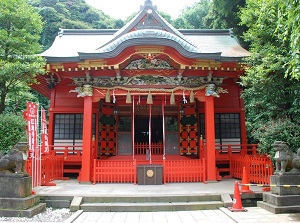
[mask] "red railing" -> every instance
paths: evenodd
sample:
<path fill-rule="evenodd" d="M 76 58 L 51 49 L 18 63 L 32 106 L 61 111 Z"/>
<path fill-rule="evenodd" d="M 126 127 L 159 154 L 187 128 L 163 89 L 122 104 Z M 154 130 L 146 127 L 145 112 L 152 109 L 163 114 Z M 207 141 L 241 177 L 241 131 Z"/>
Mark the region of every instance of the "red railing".
<path fill-rule="evenodd" d="M 136 156 L 137 155 L 145 155 L 149 149 L 149 143 L 135 143 L 134 148 Z M 162 155 L 163 153 L 163 144 L 161 143 L 151 143 L 151 151 L 152 155 Z"/>
<path fill-rule="evenodd" d="M 196 159 L 192 160 L 166 160 L 155 163 L 163 165 L 163 183 L 178 182 L 206 182 L 206 165 L 204 159 Z M 132 183 L 136 184 L 137 177 L 136 173 L 137 169 L 137 164 L 136 160 L 132 161 L 122 161 L 120 160 L 116 161 L 100 160 L 94 159 L 93 183 Z"/>
<path fill-rule="evenodd" d="M 93 182 L 94 184 L 98 182 L 99 183 L 132 183 L 136 184 L 136 160 L 130 161 L 114 161 L 100 160 L 94 159 L 93 176 Z"/>
<path fill-rule="evenodd" d="M 206 180 L 206 166 L 205 159 L 197 159 L 193 160 L 164 160 L 163 163 L 163 173 L 164 183 L 175 182 L 205 182 Z"/>
<path fill-rule="evenodd" d="M 239 154 L 240 155 L 253 155 L 257 154 L 257 144 L 216 144 L 216 151 L 215 149 L 216 155 L 216 160 L 218 161 L 226 160 L 230 160 L 231 156 Z"/>
<path fill-rule="evenodd" d="M 232 177 L 242 179 L 243 175 L 243 168 L 245 167 L 249 177 L 249 181 L 252 183 L 263 184 L 269 184 L 270 182 L 270 177 L 274 172 L 272 161 L 268 156 L 264 155 L 234 155 L 231 157 L 230 166 L 230 170 Z"/>
<path fill-rule="evenodd" d="M 69 179 L 63 177 L 63 159 L 62 157 L 48 156 L 46 157 L 42 156 L 41 163 L 41 170 L 36 172 L 41 174 L 41 176 L 36 175 L 32 170 L 32 160 L 27 160 L 26 165 L 26 170 L 33 179 L 34 182 L 36 177 L 37 178 L 41 177 L 41 186 L 53 186 L 57 185 L 53 182 L 54 180 Z"/>
<path fill-rule="evenodd" d="M 50 151 L 50 155 L 57 156 L 63 156 L 65 160 L 81 160 L 82 152 L 82 146 L 67 145 L 59 146 L 55 145 L 51 145 L 50 147 L 49 145 Z"/>

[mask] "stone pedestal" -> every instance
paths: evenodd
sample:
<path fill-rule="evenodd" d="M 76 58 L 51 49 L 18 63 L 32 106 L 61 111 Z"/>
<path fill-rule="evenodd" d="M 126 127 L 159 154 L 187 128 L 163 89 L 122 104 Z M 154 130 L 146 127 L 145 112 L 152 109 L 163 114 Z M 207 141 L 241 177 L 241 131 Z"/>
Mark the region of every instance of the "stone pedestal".
<path fill-rule="evenodd" d="M 263 194 L 263 201 L 258 201 L 257 205 L 271 212 L 276 214 L 285 213 L 296 213 L 300 212 L 300 188 L 295 186 L 296 185 L 300 185 L 300 175 L 289 175 L 287 174 L 283 175 L 271 175 L 271 185 L 279 185 L 271 187 L 271 192 Z M 295 185 L 291 187 L 288 187 L 288 185 Z"/>
<path fill-rule="evenodd" d="M 0 198 L 4 197 L 7 198 L 24 198 L 30 196 L 32 191 L 32 178 L 30 177 L 15 177 L 12 173 L 11 176 L 0 177 Z"/>
<path fill-rule="evenodd" d="M 271 187 L 271 192 L 272 194 L 285 195 L 300 195 L 300 189 L 297 187 L 284 187 L 281 185 L 300 185 L 300 175 L 290 175 L 286 174 L 284 175 L 272 175 L 270 180 L 270 184 L 273 185 L 280 185 L 282 186 Z"/>
<path fill-rule="evenodd" d="M 5 176 L 0 176 L 0 216 L 7 217 L 31 217 L 42 212 L 46 210 L 46 204 L 40 202 L 40 198 L 36 195 L 32 195 L 32 181 L 31 177 L 21 177 L 17 175 L 12 174 Z"/>

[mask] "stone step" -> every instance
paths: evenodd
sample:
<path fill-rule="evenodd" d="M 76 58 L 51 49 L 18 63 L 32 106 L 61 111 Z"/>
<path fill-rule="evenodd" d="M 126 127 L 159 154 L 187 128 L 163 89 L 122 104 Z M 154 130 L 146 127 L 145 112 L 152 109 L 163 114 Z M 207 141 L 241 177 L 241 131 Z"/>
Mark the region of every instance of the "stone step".
<path fill-rule="evenodd" d="M 16 210 L 10 209 L 12 210 L 6 209 L 0 209 L 0 216 L 3 217 L 26 217 L 30 218 L 46 210 L 46 204 L 44 203 L 40 203 L 36 205 L 25 210 L 20 210 L 14 209 Z"/>
<path fill-rule="evenodd" d="M 275 214 L 292 213 L 300 213 L 300 205 L 288 206 L 278 206 L 271 204 L 268 203 L 263 201 L 258 201 L 257 204 L 257 206 L 262 208 Z"/>
<path fill-rule="evenodd" d="M 87 212 L 145 212 L 152 211 L 150 212 L 157 211 L 176 211 L 199 210 L 210 210 L 217 209 L 224 206 L 221 201 L 200 201 L 198 202 L 154 202 L 132 203 L 84 203 L 80 205 L 80 209 Z"/>
<path fill-rule="evenodd" d="M 152 202 L 159 203 L 182 202 L 190 202 L 211 201 L 221 201 L 221 195 L 197 195 L 199 196 L 191 195 L 154 195 L 136 196 L 132 195 L 134 196 L 117 196 L 87 197 L 83 197 L 82 203 L 148 203 Z"/>
<path fill-rule="evenodd" d="M 70 206 L 70 204 L 73 198 L 73 196 L 57 196 L 54 195 L 50 196 L 40 196 L 40 198 L 41 202 L 46 203 L 47 208 L 48 207 L 57 208 L 69 208 Z"/>

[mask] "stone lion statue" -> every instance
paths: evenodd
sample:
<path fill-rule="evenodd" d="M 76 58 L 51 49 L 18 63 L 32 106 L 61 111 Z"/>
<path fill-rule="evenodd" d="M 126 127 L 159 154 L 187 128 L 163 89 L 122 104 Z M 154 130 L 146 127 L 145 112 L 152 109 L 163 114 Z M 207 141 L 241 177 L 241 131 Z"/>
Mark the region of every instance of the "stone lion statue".
<path fill-rule="evenodd" d="M 275 174 L 282 174 L 286 172 L 286 168 L 289 166 L 290 168 L 292 163 L 293 157 L 293 153 L 292 151 L 285 142 L 281 141 L 275 141 L 273 145 L 274 150 L 276 151 L 274 157 L 276 170 L 275 168 Z"/>
<path fill-rule="evenodd" d="M 0 152 L 0 176 L 12 174 L 19 174 L 23 176 L 28 176 L 28 175 L 25 170 L 25 165 L 27 158 L 27 151 L 29 147 L 28 144 L 24 143 L 17 143 L 6 155 L 2 156 L 4 155 Z"/>

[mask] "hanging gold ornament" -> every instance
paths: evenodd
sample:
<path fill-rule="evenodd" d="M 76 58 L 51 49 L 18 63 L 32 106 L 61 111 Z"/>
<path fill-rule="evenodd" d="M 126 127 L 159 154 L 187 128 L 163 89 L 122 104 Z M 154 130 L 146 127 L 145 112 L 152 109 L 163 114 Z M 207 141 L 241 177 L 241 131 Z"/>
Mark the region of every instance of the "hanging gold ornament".
<path fill-rule="evenodd" d="M 129 103 L 127 104 L 132 103 L 131 96 L 130 92 L 128 90 L 126 98 L 126 103 Z"/>
<path fill-rule="evenodd" d="M 170 105 L 175 105 L 175 96 L 173 90 L 170 97 Z"/>
<path fill-rule="evenodd" d="M 194 103 L 195 102 L 194 93 L 192 90 L 190 93 L 190 103 Z"/>
<path fill-rule="evenodd" d="M 110 103 L 110 90 L 108 89 L 106 93 L 105 100 L 106 103 Z"/>
<path fill-rule="evenodd" d="M 147 99 L 147 104 L 153 104 L 153 101 L 151 92 L 149 91 Z"/>

